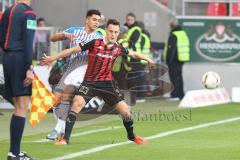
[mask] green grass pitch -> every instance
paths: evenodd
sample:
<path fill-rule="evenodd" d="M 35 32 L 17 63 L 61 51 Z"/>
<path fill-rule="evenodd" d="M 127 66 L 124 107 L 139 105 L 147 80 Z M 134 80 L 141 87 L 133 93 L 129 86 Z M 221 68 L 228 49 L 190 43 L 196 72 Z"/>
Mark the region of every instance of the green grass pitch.
<path fill-rule="evenodd" d="M 132 108 L 133 115 L 135 123 L 135 131 L 139 136 L 148 137 L 164 133 L 168 133 L 172 131 L 181 130 L 181 132 L 178 132 L 149 140 L 147 145 L 125 144 L 117 146 L 120 142 L 127 142 L 125 129 L 123 127 L 121 119 L 116 115 L 106 115 L 94 120 L 82 122 L 77 122 L 72 134 L 85 133 L 85 135 L 80 135 L 72 137 L 70 145 L 66 146 L 54 146 L 54 141 L 44 142 L 35 142 L 44 138 L 53 128 L 55 124 L 55 120 L 50 112 L 38 126 L 32 127 L 27 122 L 22 143 L 22 150 L 26 151 L 33 157 L 40 160 L 46 160 L 64 156 L 68 156 L 75 153 L 80 155 L 72 159 L 77 160 L 138 160 L 142 159 L 147 160 L 233 160 L 240 160 L 240 120 L 236 120 L 231 122 L 211 125 L 201 128 L 197 128 L 185 131 L 180 129 L 189 128 L 199 125 L 240 117 L 240 105 L 234 103 L 193 109 L 182 109 L 177 107 L 178 102 L 170 102 L 160 99 L 150 99 L 145 103 L 138 104 Z M 9 123 L 12 112 L 5 110 L 0 110 L 4 115 L 0 117 L 0 160 L 5 160 L 9 146 Z M 101 149 L 109 144 L 109 148 L 96 152 L 92 149 L 98 147 Z M 81 155 L 86 150 L 92 152 L 88 154 Z M 92 133 L 88 131 L 93 131 Z"/>

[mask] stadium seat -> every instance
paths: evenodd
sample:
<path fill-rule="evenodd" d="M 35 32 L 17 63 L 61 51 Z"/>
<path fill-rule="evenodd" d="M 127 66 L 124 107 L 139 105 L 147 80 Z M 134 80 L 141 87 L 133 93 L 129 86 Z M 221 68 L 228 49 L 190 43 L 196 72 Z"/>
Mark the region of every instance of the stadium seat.
<path fill-rule="evenodd" d="M 240 2 L 238 3 L 233 3 L 232 6 L 232 16 L 240 16 Z"/>
<path fill-rule="evenodd" d="M 158 2 L 162 4 L 167 7 L 168 7 L 168 0 L 155 0 Z"/>
<path fill-rule="evenodd" d="M 1 19 L 3 14 L 0 10 L 0 21 Z"/>
<path fill-rule="evenodd" d="M 212 2 L 208 4 L 207 13 L 208 16 L 227 16 L 227 4 L 225 3 L 216 3 Z"/>

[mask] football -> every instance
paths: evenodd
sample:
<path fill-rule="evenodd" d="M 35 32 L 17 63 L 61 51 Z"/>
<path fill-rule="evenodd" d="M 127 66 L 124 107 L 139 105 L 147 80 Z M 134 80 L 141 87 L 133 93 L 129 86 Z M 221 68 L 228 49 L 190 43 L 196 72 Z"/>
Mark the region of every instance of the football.
<path fill-rule="evenodd" d="M 202 81 L 204 85 L 205 88 L 209 89 L 213 89 L 217 88 L 220 84 L 220 76 L 218 75 L 219 74 L 213 71 L 209 71 L 205 73 L 202 77 Z"/>

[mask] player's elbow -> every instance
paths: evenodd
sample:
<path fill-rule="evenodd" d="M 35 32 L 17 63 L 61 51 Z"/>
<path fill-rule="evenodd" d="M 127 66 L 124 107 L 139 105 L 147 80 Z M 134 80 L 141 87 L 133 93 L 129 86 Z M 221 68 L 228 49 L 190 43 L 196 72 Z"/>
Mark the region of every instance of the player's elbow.
<path fill-rule="evenodd" d="M 57 41 L 54 37 L 50 37 L 50 41 L 52 42 L 56 42 Z"/>
<path fill-rule="evenodd" d="M 52 42 L 56 42 L 64 39 L 64 35 L 61 33 L 56 33 L 56 34 L 50 37 L 50 41 Z"/>
<path fill-rule="evenodd" d="M 71 52 L 74 53 L 80 52 L 81 50 L 82 49 L 78 46 L 77 46 L 73 48 L 72 48 Z"/>

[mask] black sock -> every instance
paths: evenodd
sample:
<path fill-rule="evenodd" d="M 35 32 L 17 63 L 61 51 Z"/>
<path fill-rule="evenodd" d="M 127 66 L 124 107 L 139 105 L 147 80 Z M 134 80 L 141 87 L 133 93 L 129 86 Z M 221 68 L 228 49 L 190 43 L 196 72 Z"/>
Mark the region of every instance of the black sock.
<path fill-rule="evenodd" d="M 10 126 L 10 153 L 11 151 L 14 155 L 18 156 L 20 152 L 20 146 L 23 132 L 25 124 L 25 118 L 23 117 L 12 115 Z"/>
<path fill-rule="evenodd" d="M 128 135 L 128 139 L 131 140 L 133 140 L 135 136 L 133 132 L 133 120 L 131 119 L 123 119 L 123 123 L 126 129 Z"/>
<path fill-rule="evenodd" d="M 72 111 L 70 111 L 67 118 L 66 122 L 65 133 L 64 138 L 67 142 L 68 143 L 70 138 L 73 127 L 75 123 L 77 117 L 77 113 Z"/>

